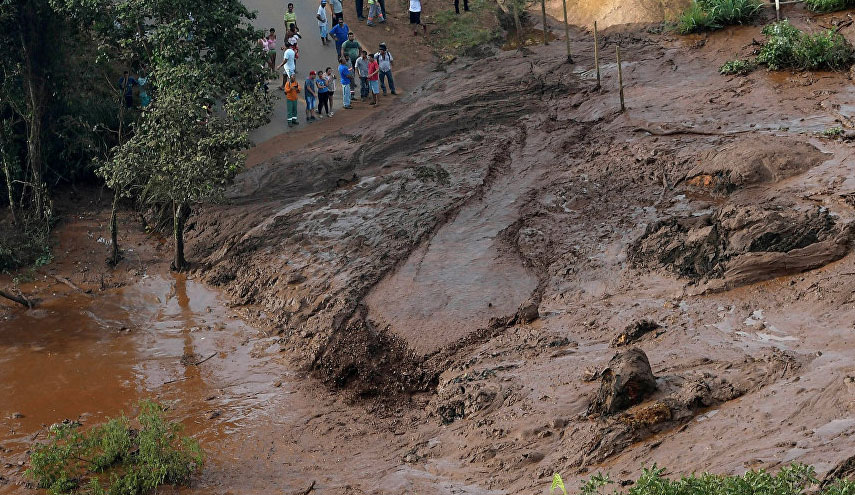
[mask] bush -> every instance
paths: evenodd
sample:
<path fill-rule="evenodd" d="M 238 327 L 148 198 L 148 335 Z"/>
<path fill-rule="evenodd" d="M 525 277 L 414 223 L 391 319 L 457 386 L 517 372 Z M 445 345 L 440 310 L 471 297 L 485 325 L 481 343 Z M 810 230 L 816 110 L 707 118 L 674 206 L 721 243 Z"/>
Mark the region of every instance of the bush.
<path fill-rule="evenodd" d="M 723 75 L 746 75 L 751 72 L 756 68 L 756 63 L 750 60 L 732 60 L 724 64 L 720 69 L 720 73 Z"/>
<path fill-rule="evenodd" d="M 500 34 L 498 28 L 498 16 L 485 0 L 471 0 L 470 4 L 471 12 L 467 15 L 456 15 L 453 9 L 440 11 L 435 16 L 434 20 L 438 27 L 434 32 L 432 39 L 433 48 L 441 58 L 477 52 L 476 47 L 492 43 L 500 39 Z"/>
<path fill-rule="evenodd" d="M 178 485 L 187 483 L 191 475 L 201 467 L 202 453 L 197 441 L 178 435 L 182 425 L 164 420 L 162 405 L 143 400 L 140 404 L 141 411 L 137 419 L 139 429 L 135 431 L 125 417 L 115 418 L 86 432 L 79 431 L 79 423 L 67 422 L 52 426 L 49 431 L 49 443 L 33 446 L 31 457 L 31 466 L 26 473 L 40 488 L 47 489 L 51 495 L 75 494 L 84 495 L 139 495 L 149 493 L 164 484 Z"/>
<path fill-rule="evenodd" d="M 842 10 L 849 8 L 855 7 L 855 0 L 804 0 L 805 5 L 811 10 L 815 12 L 830 12 Z"/>
<path fill-rule="evenodd" d="M 745 24 L 754 20 L 762 10 L 764 3 L 760 0 L 695 0 L 679 18 L 677 28 L 680 33 L 685 34 L 697 32 L 717 30 L 729 25 Z"/>
<path fill-rule="evenodd" d="M 848 68 L 852 64 L 855 51 L 850 43 L 840 34 L 832 30 L 827 30 L 814 34 L 804 33 L 793 26 L 787 21 L 782 21 L 765 27 L 762 32 L 767 39 L 757 58 L 758 62 L 766 65 L 772 70 L 791 68 L 803 70 L 842 70 Z"/>
<path fill-rule="evenodd" d="M 685 476 L 677 480 L 673 480 L 663 477 L 665 469 L 654 466 L 649 469 L 644 469 L 637 481 L 626 491 L 626 495 L 761 495 L 804 495 L 809 489 L 818 483 L 813 467 L 797 464 L 783 467 L 775 476 L 763 470 L 757 471 L 750 471 L 741 476 L 732 476 L 707 474 Z M 810 490 L 818 495 L 855 495 L 855 482 L 844 480 L 838 480 L 820 490 Z M 584 484 L 580 492 L 583 495 L 599 495 L 605 487 L 614 483 L 609 477 L 598 473 Z M 622 493 L 613 488 L 611 494 Z M 553 480 L 553 490 L 559 483 Z M 559 485 L 563 490 L 563 481 Z"/>

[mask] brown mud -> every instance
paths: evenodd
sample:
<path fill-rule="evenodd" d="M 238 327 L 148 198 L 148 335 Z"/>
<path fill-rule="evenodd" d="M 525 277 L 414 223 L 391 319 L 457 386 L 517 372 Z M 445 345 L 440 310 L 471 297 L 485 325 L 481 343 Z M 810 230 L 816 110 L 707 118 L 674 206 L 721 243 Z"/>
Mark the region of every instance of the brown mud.
<path fill-rule="evenodd" d="M 602 32 L 602 54 L 622 48 L 628 112 L 618 113 L 617 66 L 604 63 L 602 88 L 596 88 L 589 34 L 573 31 L 574 66 L 565 63 L 564 43 L 476 60 L 461 59 L 428 76 L 386 116 L 292 152 L 261 161 L 237 179 L 226 204 L 206 207 L 188 225 L 188 257 L 197 261 L 186 300 L 210 300 L 201 282 L 220 288 L 232 310 L 208 302 L 181 311 L 176 280 L 153 274 L 163 298 L 144 305 L 154 331 L 72 339 L 69 349 L 95 343 L 121 355 L 113 374 L 132 385 L 111 385 L 113 411 L 144 392 L 179 401 L 176 411 L 207 444 L 211 460 L 192 493 L 300 493 L 315 480 L 317 493 L 534 493 L 544 490 L 555 471 L 574 484 L 598 469 L 624 481 L 654 462 L 674 472 L 740 473 L 750 468 L 772 469 L 794 461 L 814 464 L 820 473 L 846 471 L 855 441 L 855 379 L 852 322 L 855 318 L 855 268 L 850 235 L 855 214 L 855 163 L 851 142 L 822 138 L 821 131 L 845 124 L 855 93 L 846 73 L 753 73 L 745 77 L 723 77 L 716 69 L 727 60 L 748 54 L 761 34 L 759 24 L 691 38 L 652 33 L 645 28 L 613 28 Z M 642 350 L 656 385 L 618 408 L 590 408 L 623 352 Z M 3 476 L 18 480 L 24 437 L 71 410 L 52 418 L 23 410 L 3 456 L 13 460 Z M 185 353 L 204 357 L 217 337 L 223 354 L 189 371 L 180 362 Z M 790 17 L 800 27 L 833 24 L 835 15 L 816 17 L 792 6 Z M 255 326 L 223 332 L 205 318 L 209 304 L 216 323 L 238 314 Z M 134 284 L 116 291 L 114 315 L 128 313 Z M 254 386 L 237 398 L 226 387 L 231 373 Z M 217 419 L 199 398 L 209 393 L 223 399 Z M 15 348 L 21 361 L 52 340 Z M 99 277 L 85 274 L 72 280 L 92 288 Z M 19 377 L 19 391 L 34 384 L 30 377 Z M 840 33 L 855 40 L 855 27 L 843 26 Z M 30 413 L 36 418 L 27 428 L 16 427 Z M 152 363 L 158 348 L 169 358 Z M 24 309 L 7 310 L 13 322 Z"/>

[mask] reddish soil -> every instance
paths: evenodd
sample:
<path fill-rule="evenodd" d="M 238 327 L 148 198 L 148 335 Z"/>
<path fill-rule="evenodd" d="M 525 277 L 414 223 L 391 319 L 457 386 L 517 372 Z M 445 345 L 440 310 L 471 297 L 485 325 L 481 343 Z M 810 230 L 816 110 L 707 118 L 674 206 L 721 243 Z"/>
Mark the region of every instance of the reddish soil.
<path fill-rule="evenodd" d="M 283 369 L 283 383 L 258 403 L 258 415 L 224 429 L 201 427 L 212 459 L 192 493 L 300 493 L 314 480 L 318 493 L 534 493 L 544 490 L 555 471 L 574 484 L 598 469 L 624 481 L 654 462 L 674 473 L 702 471 L 733 473 L 797 462 L 814 463 L 821 475 L 849 457 L 855 444 L 852 331 L 855 260 L 850 252 L 855 214 L 855 162 L 851 142 L 819 136 L 826 128 L 851 125 L 854 91 L 846 73 L 753 73 L 746 77 L 721 77 L 716 69 L 728 59 L 751 54 L 760 25 L 726 29 L 712 35 L 681 37 L 642 28 L 613 28 L 602 33 L 602 54 L 621 43 L 628 112 L 618 113 L 617 66 L 604 63 L 602 88 L 596 88 L 589 35 L 576 31 L 572 37 L 576 65 L 565 64 L 564 43 L 453 63 L 446 72 L 430 73 L 415 94 L 402 95 L 395 111 L 281 156 L 263 158 L 237 180 L 226 204 L 201 209 L 188 226 L 188 257 L 198 263 L 191 277 L 222 289 L 236 312 L 266 332 L 243 331 L 259 351 L 248 357 L 234 350 L 220 357 L 265 373 Z M 627 339 L 646 353 L 656 386 L 618 413 L 603 407 L 601 381 L 615 374 L 605 369 Z M 219 384 L 216 373 L 184 398 L 184 419 L 207 412 L 194 397 Z M 814 16 L 790 6 L 790 18 L 801 27 L 831 26 L 845 15 Z M 855 40 L 855 27 L 841 27 L 841 33 Z M 647 329 L 616 339 L 627 327 Z M 26 458 L 13 446 L 11 461 Z"/>

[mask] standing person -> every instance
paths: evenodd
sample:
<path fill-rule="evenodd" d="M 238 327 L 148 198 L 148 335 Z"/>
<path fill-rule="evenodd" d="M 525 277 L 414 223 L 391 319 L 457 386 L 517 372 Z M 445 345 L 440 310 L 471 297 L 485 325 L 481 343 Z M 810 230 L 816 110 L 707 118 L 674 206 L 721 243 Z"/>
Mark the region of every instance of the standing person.
<path fill-rule="evenodd" d="M 274 28 L 270 28 L 269 32 L 265 40 L 265 50 L 268 54 L 268 65 L 271 71 L 275 73 L 276 61 L 276 53 L 277 37 L 276 32 Z"/>
<path fill-rule="evenodd" d="M 342 56 L 348 59 L 349 64 L 351 67 L 355 67 L 356 59 L 360 57 L 361 47 L 359 43 L 355 38 L 355 34 L 353 32 L 349 32 L 347 36 L 347 41 L 342 46 Z"/>
<path fill-rule="evenodd" d="M 302 36 L 299 33 L 295 24 L 291 24 L 288 31 L 287 35 L 287 39 L 295 53 L 295 60 L 299 58 L 299 50 L 298 43 Z"/>
<path fill-rule="evenodd" d="M 348 35 L 350 31 L 348 25 L 344 23 L 343 18 L 339 18 L 337 25 L 330 30 L 329 34 L 334 38 L 336 47 L 337 58 L 341 58 L 342 54 L 342 46 L 348 39 Z"/>
<path fill-rule="evenodd" d="M 368 26 L 375 26 L 373 19 L 378 18 L 380 23 L 385 23 L 386 21 L 385 16 L 379 4 L 379 0 L 368 0 L 369 6 L 369 13 L 367 23 Z"/>
<path fill-rule="evenodd" d="M 328 0 L 331 2 L 331 6 L 333 11 L 333 24 L 337 24 L 339 21 L 343 21 L 343 8 L 341 0 Z"/>
<path fill-rule="evenodd" d="M 361 21 L 365 20 L 363 13 L 364 4 L 363 0 L 355 0 L 355 6 L 357 17 L 358 20 Z"/>
<path fill-rule="evenodd" d="M 339 61 L 340 63 L 338 69 L 340 76 L 342 91 L 343 108 L 347 109 L 351 109 L 351 96 L 350 87 L 352 72 L 352 70 L 348 63 L 347 59 L 345 57 L 341 57 Z"/>
<path fill-rule="evenodd" d="M 284 51 L 283 62 L 276 68 L 278 69 L 283 68 L 283 85 L 283 90 L 288 79 L 288 78 L 296 73 L 295 61 L 296 53 L 291 47 L 289 42 L 286 41 L 285 45 L 283 47 Z"/>
<path fill-rule="evenodd" d="M 310 71 L 309 75 L 304 84 L 304 96 L 306 103 L 306 118 L 307 122 L 316 120 L 314 115 L 317 101 L 316 75 L 315 71 Z"/>
<path fill-rule="evenodd" d="M 384 79 L 386 79 L 388 83 L 389 89 L 393 95 L 397 94 L 396 92 L 391 70 L 394 60 L 393 56 L 387 49 L 387 45 L 384 43 L 380 43 L 379 48 L 380 51 L 374 56 L 379 65 L 380 71 L 379 83 L 384 95 L 386 95 L 386 84 L 384 84 Z"/>
<path fill-rule="evenodd" d="M 459 5 L 460 0 L 454 0 L 454 5 L 456 14 L 460 14 Z M 466 12 L 470 11 L 469 7 L 468 0 L 463 0 L 464 10 Z"/>
<path fill-rule="evenodd" d="M 327 67 L 325 72 L 326 76 L 326 80 L 327 86 L 329 90 L 328 100 L 329 112 L 329 116 L 334 116 L 333 108 L 334 110 L 334 96 L 336 88 L 336 80 L 337 76 L 333 72 L 331 67 Z"/>
<path fill-rule="evenodd" d="M 368 76 L 371 92 L 372 100 L 371 105 L 376 105 L 379 92 L 379 76 L 380 70 L 379 65 L 377 61 L 373 55 L 369 55 L 369 78 Z"/>
<path fill-rule="evenodd" d="M 318 78 L 314 81 L 317 89 L 318 101 L 318 112 L 317 110 L 318 117 L 322 117 L 322 113 L 325 109 L 327 117 L 331 116 L 329 104 L 329 91 L 325 74 L 323 70 L 319 70 L 317 74 Z"/>
<path fill-rule="evenodd" d="M 369 59 L 367 51 L 362 50 L 360 55 L 355 64 L 356 70 L 356 74 L 360 79 L 360 100 L 363 101 L 368 97 L 369 91 L 369 83 L 368 79 L 369 71 Z"/>
<path fill-rule="evenodd" d="M 321 0 L 320 5 L 317 12 L 316 17 L 318 21 L 318 25 L 321 39 L 323 45 L 326 45 L 328 40 L 327 26 L 328 20 L 327 12 L 326 8 L 327 2 L 326 0 Z"/>
<path fill-rule="evenodd" d="M 286 100 L 287 108 L 287 117 L 289 126 L 299 124 L 297 114 L 298 113 L 297 106 L 298 93 L 301 92 L 295 75 L 291 74 L 285 85 Z"/>
<path fill-rule="evenodd" d="M 290 28 L 291 24 L 297 26 L 297 21 L 296 14 L 294 11 L 294 3 L 288 3 L 286 12 L 283 17 L 284 22 L 286 31 Z"/>
<path fill-rule="evenodd" d="M 123 76 L 119 79 L 118 83 L 119 87 L 123 92 L 124 103 L 126 108 L 131 108 L 134 106 L 133 93 L 133 86 L 139 85 L 138 84 L 137 80 L 129 75 L 129 71 L 124 71 Z"/>
<path fill-rule="evenodd" d="M 422 30 L 426 33 L 426 26 L 421 23 L 421 16 L 422 6 L 420 0 L 409 0 L 409 15 L 410 23 L 414 28 L 414 36 L 418 36 L 418 26 L 421 26 Z"/>

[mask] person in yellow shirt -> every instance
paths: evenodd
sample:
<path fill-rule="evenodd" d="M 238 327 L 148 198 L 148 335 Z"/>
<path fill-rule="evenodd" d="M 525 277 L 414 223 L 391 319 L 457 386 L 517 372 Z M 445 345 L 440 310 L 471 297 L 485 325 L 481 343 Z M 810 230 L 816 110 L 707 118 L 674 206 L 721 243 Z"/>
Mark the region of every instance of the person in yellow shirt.
<path fill-rule="evenodd" d="M 290 2 L 287 6 L 287 10 L 283 18 L 285 26 L 287 32 L 292 24 L 297 28 L 297 23 L 296 14 L 294 11 L 294 4 Z"/>
<path fill-rule="evenodd" d="M 298 95 L 300 91 L 299 83 L 297 82 L 294 74 L 291 74 L 285 86 L 288 126 L 299 124 L 297 115 L 298 113 L 297 107 Z"/>

